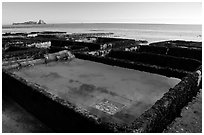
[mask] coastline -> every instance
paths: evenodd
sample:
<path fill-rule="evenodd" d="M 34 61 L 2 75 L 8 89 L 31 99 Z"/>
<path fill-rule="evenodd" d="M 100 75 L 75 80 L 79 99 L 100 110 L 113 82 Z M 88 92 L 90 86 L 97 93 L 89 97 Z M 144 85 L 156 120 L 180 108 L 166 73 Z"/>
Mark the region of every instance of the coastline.
<path fill-rule="evenodd" d="M 108 32 L 114 33 L 114 37 L 129 38 L 130 40 L 130 38 L 138 40 L 147 40 L 151 43 L 152 42 L 168 40 L 177 40 L 198 41 L 202 41 L 202 25 L 190 25 L 184 24 L 186 25 L 176 24 L 142 24 L 138 23 L 138 24 L 133 23 L 129 24 L 125 23 L 63 23 L 61 24 L 52 24 L 30 25 L 3 25 L 2 27 L 2 31 L 3 33 L 10 32 L 31 32 L 36 31 L 34 32 L 51 31 L 63 31 L 69 33 L 96 33 L 94 32 L 101 33 L 110 33 Z"/>

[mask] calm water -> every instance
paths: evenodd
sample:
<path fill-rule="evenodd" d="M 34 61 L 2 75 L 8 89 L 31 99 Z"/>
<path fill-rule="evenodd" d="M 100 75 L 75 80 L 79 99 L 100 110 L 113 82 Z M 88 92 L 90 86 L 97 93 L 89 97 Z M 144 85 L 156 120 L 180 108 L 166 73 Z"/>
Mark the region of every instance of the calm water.
<path fill-rule="evenodd" d="M 121 120 L 126 123 L 132 121 L 147 109 L 151 107 L 155 102 L 163 96 L 163 94 L 176 85 L 180 80 L 180 79 L 169 78 L 161 75 L 148 73 L 135 70 L 112 66 L 90 61 L 78 59 L 75 59 L 70 62 L 57 62 L 46 64 L 37 65 L 32 67 L 27 68 L 14 72 L 17 75 L 29 81 L 34 82 L 48 89 L 48 91 L 62 98 L 71 102 L 76 105 L 87 109 L 93 113 L 103 117 L 104 113 L 95 108 L 96 104 L 101 102 L 104 100 L 108 100 L 112 102 L 116 105 L 124 107 L 123 109 L 114 115 L 114 118 Z"/>
<path fill-rule="evenodd" d="M 202 26 L 200 25 L 186 25 L 154 24 L 134 24 L 108 23 L 80 23 L 76 24 L 58 24 L 36 25 L 19 25 L 15 26 L 9 25 L 3 25 L 2 27 L 3 33 L 8 32 L 23 32 L 44 31 L 63 31 L 69 33 L 96 33 L 113 32 L 114 34 L 113 36 L 121 37 L 126 38 L 132 38 L 138 40 L 146 40 L 150 42 L 158 41 L 163 40 L 174 40 L 178 39 L 185 40 L 202 41 Z"/>

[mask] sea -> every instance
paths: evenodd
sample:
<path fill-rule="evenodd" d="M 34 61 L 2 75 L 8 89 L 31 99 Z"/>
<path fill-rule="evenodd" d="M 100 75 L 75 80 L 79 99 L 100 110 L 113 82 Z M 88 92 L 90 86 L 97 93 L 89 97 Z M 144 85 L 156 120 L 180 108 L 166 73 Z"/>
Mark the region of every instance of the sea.
<path fill-rule="evenodd" d="M 2 28 L 2 33 L 11 32 L 31 32 L 52 31 L 60 31 L 70 33 L 113 33 L 112 37 L 116 37 L 125 38 L 139 40 L 146 40 L 150 43 L 159 41 L 172 40 L 176 40 L 197 41 L 202 41 L 202 25 L 198 25 L 176 24 L 152 24 L 132 23 L 66 23 L 62 24 L 56 24 L 34 25 L 3 25 Z"/>

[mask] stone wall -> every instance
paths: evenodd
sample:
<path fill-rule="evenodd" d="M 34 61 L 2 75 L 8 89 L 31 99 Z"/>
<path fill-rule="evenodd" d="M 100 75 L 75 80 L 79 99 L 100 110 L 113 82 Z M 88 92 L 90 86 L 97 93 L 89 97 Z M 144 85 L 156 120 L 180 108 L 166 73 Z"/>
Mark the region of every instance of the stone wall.
<path fill-rule="evenodd" d="M 103 57 L 90 55 L 86 54 L 78 53 L 74 53 L 75 57 L 81 59 L 89 60 L 106 64 L 114 66 L 117 66 L 127 68 L 143 71 L 160 74 L 168 77 L 172 77 L 181 78 L 185 76 L 189 73 L 190 73 L 189 71 L 181 70 L 168 67 L 163 67 L 155 65 L 147 64 L 149 63 L 144 63 L 136 61 L 131 61 L 127 59 L 121 59 L 110 57 Z M 119 56 L 121 56 L 122 57 L 124 55 L 119 54 Z"/>
<path fill-rule="evenodd" d="M 162 132 L 164 128 L 173 121 L 176 117 L 180 115 L 181 109 L 188 104 L 188 102 L 192 101 L 193 97 L 195 97 L 201 88 L 202 87 L 201 78 L 202 67 L 201 66 L 191 74 L 187 75 L 186 77 L 182 78 L 181 82 L 177 84 L 174 88 L 170 89 L 167 93 L 165 93 L 163 97 L 159 100 L 149 109 L 145 112 L 138 118 L 128 127 L 124 128 L 124 132 L 137 132 L 141 133 L 146 132 Z"/>
<path fill-rule="evenodd" d="M 181 57 L 195 59 L 201 61 L 202 61 L 202 49 L 188 48 L 171 47 L 159 46 L 138 46 L 137 52 L 144 52 L 151 53 L 160 54 L 172 56 L 177 57 Z"/>
<path fill-rule="evenodd" d="M 10 52 L 3 53 L 2 58 L 5 59 L 11 58 L 14 57 L 19 59 L 23 59 L 29 57 L 39 58 L 43 57 L 44 54 L 47 53 L 47 49 L 44 49 L 40 48 L 42 49 L 36 48 L 31 48 L 27 50 L 22 50 L 18 51 Z"/>
<path fill-rule="evenodd" d="M 61 40 L 52 40 L 51 42 L 51 46 L 63 47 L 66 46 L 79 46 L 88 47 L 89 50 L 92 51 L 100 49 L 100 44 L 92 43 L 78 42 L 67 41 Z"/>
<path fill-rule="evenodd" d="M 127 60 L 135 62 L 140 62 L 146 64 L 154 65 L 162 67 L 167 67 L 180 70 L 186 71 L 190 71 L 190 72 L 194 71 L 197 67 L 201 65 L 201 62 L 197 60 L 186 58 L 181 58 L 172 56 L 156 54 L 152 53 L 138 52 L 120 51 L 112 51 L 106 56 L 119 59 Z"/>

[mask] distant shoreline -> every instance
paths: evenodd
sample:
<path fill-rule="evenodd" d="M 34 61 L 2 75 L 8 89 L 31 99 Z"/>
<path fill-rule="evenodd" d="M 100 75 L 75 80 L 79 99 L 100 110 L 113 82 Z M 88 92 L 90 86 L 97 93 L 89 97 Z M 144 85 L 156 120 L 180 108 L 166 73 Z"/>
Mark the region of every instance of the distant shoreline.
<path fill-rule="evenodd" d="M 45 25 L 54 25 L 67 24 L 117 24 L 115 25 L 119 24 L 117 25 L 121 24 L 134 25 L 189 25 L 202 26 L 202 24 L 175 24 L 161 23 L 110 23 L 112 22 L 108 23 L 110 22 L 104 23 L 76 23 L 72 22 L 74 23 L 51 23 Z M 18 25 L 44 25 L 46 24 L 27 24 L 21 23 Z M 9 24 L 2 24 L 2 26 L 15 26 L 17 25 Z"/>
<path fill-rule="evenodd" d="M 43 24 L 36 24 L 38 23 L 34 24 L 35 23 L 31 24 L 21 23 L 13 23 L 12 26 L 19 25 L 45 25 Z"/>
<path fill-rule="evenodd" d="M 28 21 L 21 23 L 12 23 L 12 25 L 36 25 L 47 24 L 42 20 L 37 21 L 39 22 L 32 21 Z"/>

